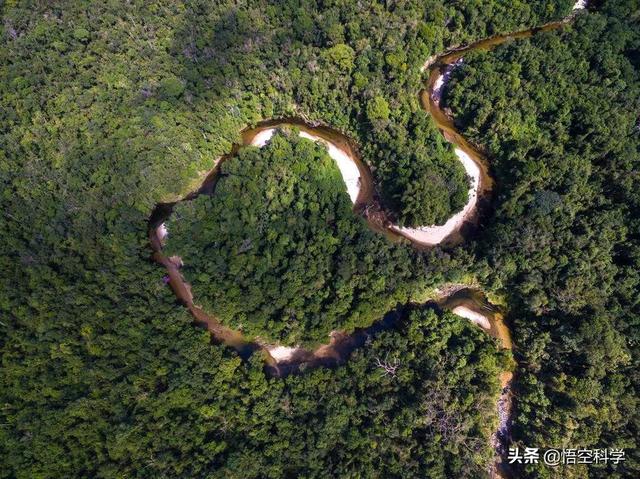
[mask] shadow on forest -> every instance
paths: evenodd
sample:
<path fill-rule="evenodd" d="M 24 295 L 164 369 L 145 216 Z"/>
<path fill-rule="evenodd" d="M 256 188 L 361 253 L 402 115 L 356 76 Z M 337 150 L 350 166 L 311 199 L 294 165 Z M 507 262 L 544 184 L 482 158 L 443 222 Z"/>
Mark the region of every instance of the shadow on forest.
<path fill-rule="evenodd" d="M 291 52 L 287 51 L 285 40 L 276 38 L 278 28 L 271 28 L 267 23 L 267 16 L 263 13 L 270 2 L 266 2 L 246 8 L 240 8 L 234 4 L 224 5 L 208 2 L 190 5 L 184 17 L 182 30 L 177 32 L 171 50 L 180 70 L 175 73 L 186 83 L 188 91 L 193 95 L 193 101 L 205 101 L 215 98 L 233 97 L 237 100 L 242 100 L 248 91 L 255 94 L 265 93 L 271 77 L 270 71 L 281 66 L 283 59 L 288 59 Z"/>
<path fill-rule="evenodd" d="M 326 355 L 316 355 L 307 350 L 301 350 L 297 352 L 284 364 L 270 365 L 265 365 L 265 371 L 269 376 L 281 377 L 293 374 L 301 373 L 307 370 L 319 367 L 333 368 L 344 364 L 355 350 L 363 347 L 371 341 L 382 332 L 398 328 L 401 322 L 408 320 L 409 314 L 412 307 L 404 305 L 397 305 L 395 309 L 385 314 L 382 318 L 366 328 L 359 328 L 350 334 L 338 333 L 333 336 L 330 348 L 330 353 Z"/>

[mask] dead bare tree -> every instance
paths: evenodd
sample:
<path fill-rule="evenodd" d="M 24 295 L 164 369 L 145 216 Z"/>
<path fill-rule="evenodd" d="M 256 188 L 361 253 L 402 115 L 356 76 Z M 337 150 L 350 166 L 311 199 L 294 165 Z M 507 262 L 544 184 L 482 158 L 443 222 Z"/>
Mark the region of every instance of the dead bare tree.
<path fill-rule="evenodd" d="M 252 249 L 253 246 L 252 241 L 250 238 L 245 238 L 247 239 L 244 239 L 240 246 L 237 253 L 241 254 L 246 252 Z"/>
<path fill-rule="evenodd" d="M 398 369 L 400 365 L 399 361 L 396 357 L 391 361 L 388 360 L 388 353 L 383 361 L 376 357 L 376 366 L 382 370 L 384 376 L 388 376 L 395 377 Z"/>
<path fill-rule="evenodd" d="M 431 388 L 426 390 L 421 405 L 421 410 L 423 413 L 422 420 L 432 436 L 439 435 L 445 442 L 458 444 L 463 446 L 473 452 L 478 452 L 484 445 L 482 438 L 469 436 L 469 432 L 472 424 L 461 415 L 459 411 L 451 408 L 451 391 L 446 388 Z"/>

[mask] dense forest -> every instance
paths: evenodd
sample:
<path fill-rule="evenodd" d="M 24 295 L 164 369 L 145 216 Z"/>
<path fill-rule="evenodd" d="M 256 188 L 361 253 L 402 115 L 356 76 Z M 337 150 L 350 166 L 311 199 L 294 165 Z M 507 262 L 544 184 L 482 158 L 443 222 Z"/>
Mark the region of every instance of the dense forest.
<path fill-rule="evenodd" d="M 191 285 L 196 303 L 217 316 L 223 323 L 252 337 L 257 336 L 272 343 L 292 344 L 326 343 L 332 330 L 348 331 L 368 326 L 397 304 L 407 302 L 412 291 L 417 288 L 415 270 L 421 258 L 406 245 L 395 245 L 383 236 L 370 230 L 363 218 L 352 211 L 352 205 L 337 166 L 324 147 L 291 133 L 276 133 L 264 148 L 248 147 L 241 149 L 238 155 L 222 163 L 214 193 L 178 203 L 166 224 L 169 232 L 165 248 L 166 254 L 180 256 L 185 265 L 182 269 L 185 278 Z"/>
<path fill-rule="evenodd" d="M 498 374 L 509 361 L 488 336 L 467 321 L 429 308 L 412 308 L 398 327 L 373 338 L 340 368 L 311 370 L 285 378 L 267 378 L 260 353 L 245 361 L 192 325 L 192 318 L 163 282 L 164 269 L 151 260 L 147 222 L 156 203 L 176 200 L 198 185 L 217 157 L 230 152 L 242 129 L 264 119 L 294 116 L 336 127 L 355 140 L 374 174 L 379 201 L 403 225 L 441 223 L 465 202 L 464 170 L 417 100 L 425 60 L 447 48 L 563 18 L 571 9 L 572 0 L 529 1 L 413 0 L 394 1 L 308 0 L 38 2 L 12 0 L 0 4 L 0 361 L 0 478 L 139 477 L 484 477 L 492 454 L 487 438 L 495 429 Z M 343 194 L 327 182 L 336 175 L 319 148 L 281 139 L 279 147 L 304 149 L 287 160 L 315 158 L 314 181 L 291 181 L 273 188 L 324 188 L 324 202 L 343 223 L 342 248 L 359 238 L 352 252 L 336 249 L 336 254 L 359 255 L 366 242 L 372 265 L 390 268 L 375 278 L 403 279 L 395 287 L 362 277 L 380 296 L 359 303 L 368 317 L 403 297 L 447 282 L 475 277 L 508 302 L 519 369 L 516 373 L 513 444 L 536 447 L 625 447 L 628 459 L 618 467 L 571 465 L 560 471 L 532 464 L 517 472 L 522 477 L 637 477 L 640 472 L 637 444 L 639 427 L 638 306 L 640 249 L 638 243 L 639 6 L 637 0 L 603 1 L 562 29 L 467 57 L 444 96 L 464 134 L 487 151 L 497 186 L 492 212 L 484 217 L 481 230 L 462 247 L 417 253 L 362 231 Z M 187 274 L 197 283 L 196 266 L 212 267 L 213 254 L 198 264 L 187 259 L 202 246 L 179 229 L 199 213 L 223 212 L 209 197 L 179 204 L 169 238 L 182 244 Z M 228 168 L 216 191 L 234 206 L 244 201 L 232 188 L 268 186 L 233 175 L 257 171 L 271 152 L 246 149 Z M 198 285 L 203 301 L 225 292 Z M 280 327 L 271 333 L 293 340 L 303 339 Z M 322 325 L 310 322 L 310 337 L 319 338 Z M 220 227 L 209 215 L 198 223 L 214 229 Z M 224 214 L 246 215 L 250 211 L 227 209 Z M 354 318 L 335 316 L 349 328 Z M 334 296 L 323 305 L 341 305 Z M 230 230 L 219 239 L 233 241 Z"/>
<path fill-rule="evenodd" d="M 1 442 L 8 450 L 3 462 L 9 477 L 188 477 L 245 478 L 318 477 L 358 477 L 479 477 L 492 453 L 486 438 L 496 425 L 485 419 L 493 414 L 498 383 L 497 374 L 506 358 L 498 354 L 494 342 L 465 319 L 428 310 L 414 310 L 397 331 L 384 333 L 356 352 L 343 368 L 317 369 L 283 379 L 269 379 L 263 374 L 259 357 L 244 364 L 232 351 L 210 345 L 205 332 L 185 327 L 175 312 L 165 311 L 158 329 L 172 338 L 172 348 L 153 338 L 137 343 L 140 358 L 125 380 L 113 384 L 98 370 L 94 380 L 100 380 L 90 395 L 69 403 L 62 415 L 51 408 L 44 425 L 23 432 L 26 436 Z M 24 440 L 35 441 L 32 452 L 19 444 Z M 396 368 L 391 374 L 378 365 L 378 360 Z M 121 344 L 116 340 L 114 354 L 122 353 Z"/>
<path fill-rule="evenodd" d="M 598 12 L 578 17 L 572 27 L 504 45 L 489 53 L 470 55 L 454 72 L 445 97 L 463 134 L 485 147 L 493 162 L 498 187 L 496 212 L 478 244 L 477 255 L 487 263 L 482 267 L 488 283 L 509 292 L 515 336 L 522 345 L 518 380 L 519 394 L 514 434 L 521 445 L 627 448 L 627 470 L 640 474 L 637 442 L 640 435 L 640 349 L 640 123 L 640 12 L 638 2 L 606 2 Z M 585 468 L 566 467 L 562 477 L 586 477 Z M 605 477 L 621 477 L 612 470 L 593 471 Z M 529 465 L 527 473 L 540 473 L 539 469 Z"/>

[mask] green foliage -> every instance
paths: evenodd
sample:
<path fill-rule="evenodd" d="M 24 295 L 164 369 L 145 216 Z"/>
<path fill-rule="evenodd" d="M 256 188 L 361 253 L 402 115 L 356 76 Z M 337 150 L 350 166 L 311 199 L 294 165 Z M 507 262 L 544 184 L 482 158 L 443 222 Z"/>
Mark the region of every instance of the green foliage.
<path fill-rule="evenodd" d="M 207 344 L 206 333 L 187 326 L 183 311 L 166 309 L 163 317 L 152 325 L 128 329 L 127 341 L 93 334 L 91 341 L 106 342 L 111 351 L 92 358 L 90 366 L 81 360 L 87 340 L 71 340 L 66 352 L 57 353 L 43 362 L 15 365 L 3 374 L 4 384 L 21 383 L 25 375 L 37 384 L 50 384 L 41 393 L 22 397 L 22 408 L 3 407 L 3 420 L 12 427 L 2 429 L 3 446 L 8 453 L 3 457 L 3 472 L 15 471 L 15 477 L 196 477 L 245 478 L 389 476 L 420 477 L 482 477 L 492 453 L 487 441 L 492 425 L 487 423 L 487 416 L 493 416 L 497 389 L 497 354 L 494 342 L 468 322 L 449 314 L 438 316 L 432 310 L 414 311 L 398 330 L 382 333 L 365 348 L 355 352 L 347 364 L 337 369 L 318 369 L 279 380 L 265 378 L 259 357 L 245 363 L 223 347 Z M 396 375 L 385 375 L 377 360 L 397 364 Z M 129 363 L 113 371 L 112 357 L 126 357 Z M 72 376 L 70 366 L 75 363 L 85 370 Z M 73 390 L 77 397 L 72 401 L 66 400 Z M 124 330 L 124 320 L 116 325 Z"/>
<path fill-rule="evenodd" d="M 332 330 L 352 331 L 356 327 L 368 326 L 399 302 L 405 302 L 415 285 L 410 265 L 416 261 L 410 247 L 390 244 L 384 237 L 371 231 L 363 219 L 352 211 L 352 205 L 336 164 L 327 153 L 325 147 L 298 137 L 296 131 L 288 134 L 277 132 L 264 148 L 247 147 L 223 164 L 214 194 L 178 204 L 167 224 L 169 234 L 166 249 L 168 255 L 178 255 L 183 259 L 185 279 L 192 284 L 195 300 L 230 326 L 266 340 L 290 345 L 312 342 L 327 342 Z"/>
<path fill-rule="evenodd" d="M 378 95 L 371 100 L 367 103 L 366 111 L 368 119 L 372 122 L 374 122 L 377 120 L 389 120 L 390 111 L 389 106 L 386 100 L 382 96 Z"/>
<path fill-rule="evenodd" d="M 354 138 L 374 171 L 383 204 L 405 224 L 440 222 L 464 203 L 464 171 L 417 101 L 423 60 L 447 47 L 561 18 L 570 9 L 572 0 L 526 2 L 413 0 L 404 2 L 286 1 L 23 2 L 12 0 L 0 5 L 0 236 L 0 478 L 140 477 L 482 477 L 490 455 L 486 440 L 495 425 L 496 354 L 493 342 L 461 319 L 416 312 L 407 325 L 378 336 L 337 369 L 320 369 L 284 379 L 265 378 L 258 355 L 243 363 L 235 353 L 210 342 L 162 281 L 164 270 L 150 260 L 146 221 L 156 202 L 175 200 L 194 188 L 219 156 L 230 151 L 242 128 L 261 119 L 299 114 L 335 126 Z M 509 287 L 520 364 L 515 439 L 529 446 L 627 446 L 628 460 L 619 468 L 567 468 L 563 476 L 637 477 L 638 305 L 640 250 L 638 243 L 637 111 L 638 29 L 635 2 L 602 2 L 602 14 L 591 14 L 571 29 L 513 45 L 467 62 L 466 79 L 453 84 L 450 104 L 468 136 L 489 148 L 498 179 L 496 215 L 486 220 L 486 242 L 450 253 L 436 251 L 407 258 L 403 248 L 380 247 L 387 256 L 371 260 L 388 267 L 411 261 L 411 282 L 402 270 L 377 276 L 403 280 L 388 290 L 422 282 L 432 286 L 473 271 L 499 288 Z M 433 428 L 432 413 L 458 418 L 461 434 L 444 437 Z M 372 126 L 367 119 L 367 103 L 378 95 L 388 103 L 388 118 Z M 400 361 L 397 377 L 383 376 L 375 360 Z M 365 301 L 357 302 L 368 319 L 390 295 Z M 353 245 L 346 259 L 373 254 Z M 508 69 L 498 76 L 494 54 Z M 348 278 L 360 265 L 345 262 Z M 551 474 L 542 469 L 521 474 Z"/>
<path fill-rule="evenodd" d="M 350 46 L 343 44 L 339 44 L 326 50 L 325 57 L 336 64 L 341 70 L 348 71 L 352 70 L 354 66 L 354 62 L 355 54 L 354 50 Z"/>
<path fill-rule="evenodd" d="M 640 378 L 638 371 L 640 260 L 638 253 L 640 225 L 640 183 L 637 173 L 640 162 L 640 130 L 637 123 L 640 106 L 640 38 L 634 2 L 608 2 L 602 12 L 578 17 L 571 28 L 504 45 L 493 52 L 468 56 L 455 73 L 445 97 L 465 135 L 488 147 L 496 174 L 500 201 L 478 250 L 491 266 L 489 280 L 509 292 L 509 303 L 515 305 L 515 336 L 522 345 L 520 363 L 523 367 L 518 386 L 521 390 L 515 426 L 515 439 L 521 444 L 554 447 L 625 447 L 628 455 L 624 468 L 604 467 L 591 469 L 566 467 L 562 477 L 635 477 L 640 469 L 637 451 Z M 551 472 L 528 466 L 522 476 L 548 477 Z"/>
<path fill-rule="evenodd" d="M 184 87 L 181 81 L 177 78 L 172 76 L 162 81 L 160 85 L 160 90 L 162 94 L 166 97 L 171 98 L 175 98 L 181 95 L 184 91 Z"/>

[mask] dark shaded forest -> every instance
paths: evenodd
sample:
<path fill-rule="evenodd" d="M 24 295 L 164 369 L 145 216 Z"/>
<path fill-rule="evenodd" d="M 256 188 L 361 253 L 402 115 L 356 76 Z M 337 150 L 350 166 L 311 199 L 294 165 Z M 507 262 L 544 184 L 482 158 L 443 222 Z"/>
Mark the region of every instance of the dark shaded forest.
<path fill-rule="evenodd" d="M 488 283 L 509 292 L 515 336 L 520 344 L 517 409 L 514 434 L 520 444 L 558 445 L 565 444 L 581 447 L 624 447 L 632 455 L 627 466 L 638 473 L 639 402 L 640 206 L 640 13 L 638 2 L 606 2 L 598 12 L 578 17 L 571 27 L 498 47 L 494 52 L 471 55 L 455 70 L 445 98 L 464 134 L 487 149 L 496 174 L 498 206 L 477 247 Z M 566 467 L 562 477 L 586 477 L 586 468 Z M 627 477 L 612 470 L 596 470 L 590 472 L 605 477 Z M 521 473 L 540 474 L 538 469 L 531 466 Z"/>
<path fill-rule="evenodd" d="M 4 2 L 0 7 L 0 236 L 0 478 L 137 477 L 483 477 L 493 454 L 487 441 L 496 424 L 497 374 L 508 361 L 488 336 L 464 319 L 418 307 L 400 327 L 372 339 L 339 369 L 317 369 L 283 379 L 266 378 L 259 354 L 245 361 L 192 326 L 192 318 L 162 281 L 164 270 L 150 259 L 148 218 L 156 203 L 175 200 L 198 185 L 217 157 L 229 152 L 243 128 L 264 119 L 296 116 L 331 125 L 355 139 L 374 174 L 381 203 L 401 225 L 440 223 L 463 205 L 464 171 L 418 101 L 424 60 L 448 47 L 562 18 L 571 8 L 571 1 L 288 1 L 207 2 Z M 476 239 L 459 248 L 416 253 L 359 230 L 357 218 L 344 210 L 344 246 L 360 235 L 376 250 L 367 253 L 396 255 L 383 264 L 417 291 L 474 276 L 494 293 L 508 296 L 517 359 L 514 443 L 527 446 L 626 447 L 627 461 L 616 468 L 568 466 L 562 477 L 637 477 L 638 473 L 638 217 L 638 3 L 621 1 L 604 2 L 571 26 L 465 59 L 445 97 L 465 135 L 487 149 L 499 191 Z M 365 305 L 367 316 L 404 296 L 366 276 L 361 280 L 382 294 Z M 326 188 L 328 204 L 344 209 L 340 194 L 319 177 L 312 182 L 290 182 L 294 188 Z M 248 151 L 233 171 L 260 167 L 262 152 Z M 521 477 L 553 477 L 553 469 L 527 467 Z M 183 217 L 218 207 L 202 198 Z M 385 374 L 378 361 L 398 366 L 395 374 Z M 312 148 L 301 156 L 324 158 L 320 150 Z"/>

